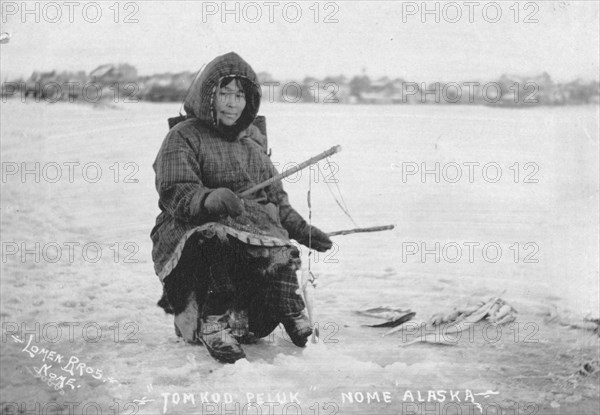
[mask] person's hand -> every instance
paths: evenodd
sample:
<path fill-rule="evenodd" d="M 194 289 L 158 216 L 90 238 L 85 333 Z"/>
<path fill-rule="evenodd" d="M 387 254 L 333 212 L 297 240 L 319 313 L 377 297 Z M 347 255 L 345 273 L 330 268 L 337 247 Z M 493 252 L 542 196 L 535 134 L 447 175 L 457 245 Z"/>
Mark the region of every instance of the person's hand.
<path fill-rule="evenodd" d="M 311 233 L 310 248 L 311 248 L 319 252 L 324 252 L 328 250 L 332 247 L 332 242 L 326 233 L 315 227 L 311 225 Z M 309 242 L 308 238 L 308 234 L 306 234 L 304 238 L 304 243 L 307 247 Z"/>
<path fill-rule="evenodd" d="M 225 188 L 218 188 L 211 192 L 205 199 L 204 206 L 208 213 L 221 216 L 228 215 L 226 216 L 236 217 L 240 215 L 244 212 L 244 205 L 242 200 L 229 189 Z"/>

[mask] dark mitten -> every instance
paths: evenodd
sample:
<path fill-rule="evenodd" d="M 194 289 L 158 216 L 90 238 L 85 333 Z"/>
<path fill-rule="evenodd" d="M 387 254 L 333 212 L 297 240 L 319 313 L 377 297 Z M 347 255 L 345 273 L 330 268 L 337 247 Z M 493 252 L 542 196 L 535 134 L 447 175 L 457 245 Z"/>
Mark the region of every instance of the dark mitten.
<path fill-rule="evenodd" d="M 281 222 L 285 229 L 288 231 L 290 238 L 294 239 L 304 246 L 309 246 L 309 230 L 311 235 L 310 247 L 320 252 L 324 252 L 332 247 L 332 242 L 327 235 L 316 227 L 308 225 L 298 212 L 293 209 L 289 204 L 286 204 L 280 207 L 280 212 Z"/>
<path fill-rule="evenodd" d="M 218 188 L 210 193 L 206 198 L 203 205 L 209 214 L 221 216 L 224 215 L 235 217 L 241 215 L 244 211 L 244 206 L 242 200 L 229 189 L 225 188 Z"/>
<path fill-rule="evenodd" d="M 309 246 L 309 227 L 310 229 L 310 248 L 320 252 L 324 252 L 328 250 L 332 247 L 332 242 L 325 232 L 322 231 L 314 226 L 307 226 L 301 238 L 297 241 L 305 246 Z"/>

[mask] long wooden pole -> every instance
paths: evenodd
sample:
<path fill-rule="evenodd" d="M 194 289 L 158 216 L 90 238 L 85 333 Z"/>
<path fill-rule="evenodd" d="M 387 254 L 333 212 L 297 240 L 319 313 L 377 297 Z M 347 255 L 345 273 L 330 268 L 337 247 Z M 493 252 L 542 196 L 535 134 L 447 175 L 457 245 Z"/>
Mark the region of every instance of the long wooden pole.
<path fill-rule="evenodd" d="M 280 181 L 289 176 L 311 165 L 312 165 L 325 158 L 341 151 L 341 146 L 337 145 L 322 153 L 309 159 L 295 167 L 287 170 L 286 171 L 275 176 L 242 192 L 237 195 L 242 198 L 250 195 L 257 191 L 274 183 Z"/>
<path fill-rule="evenodd" d="M 330 236 L 346 235 L 355 233 L 374 232 L 389 230 L 390 230 L 394 229 L 395 225 L 387 225 L 383 226 L 378 226 L 366 228 L 358 228 L 347 230 L 337 231 L 328 233 L 327 235 Z"/>

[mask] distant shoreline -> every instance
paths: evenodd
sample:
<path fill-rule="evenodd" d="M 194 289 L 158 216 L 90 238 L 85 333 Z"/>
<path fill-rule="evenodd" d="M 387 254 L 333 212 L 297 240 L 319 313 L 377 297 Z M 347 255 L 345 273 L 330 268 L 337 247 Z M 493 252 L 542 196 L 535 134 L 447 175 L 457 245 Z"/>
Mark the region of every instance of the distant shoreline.
<path fill-rule="evenodd" d="M 529 108 L 541 106 L 555 106 L 600 104 L 600 82 L 575 80 L 567 83 L 555 83 L 546 72 L 529 78 L 519 75 L 504 75 L 493 81 L 481 81 L 435 82 L 431 83 L 407 81 L 401 78 L 392 79 L 385 77 L 374 80 L 363 74 L 349 79 L 344 76 L 325 77 L 322 81 L 309 76 L 300 81 L 277 81 L 267 72 L 259 72 L 258 79 L 264 102 L 344 104 L 349 105 L 475 105 L 509 108 Z M 148 102 L 183 102 L 196 74 L 191 72 L 171 73 L 148 76 L 138 76 L 136 68 L 128 64 L 112 65 L 100 65 L 88 74 L 83 71 L 75 72 L 34 72 L 27 80 L 21 79 L 3 82 L 0 94 L 4 103 L 9 99 L 19 99 L 23 102 L 29 101 L 54 103 L 59 102 L 87 102 L 93 104 Z"/>

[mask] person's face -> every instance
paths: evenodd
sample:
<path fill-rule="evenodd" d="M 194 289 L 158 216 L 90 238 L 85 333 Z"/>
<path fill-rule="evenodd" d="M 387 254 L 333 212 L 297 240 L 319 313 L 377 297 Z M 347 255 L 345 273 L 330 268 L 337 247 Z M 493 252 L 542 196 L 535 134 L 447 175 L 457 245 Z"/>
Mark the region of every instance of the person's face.
<path fill-rule="evenodd" d="M 215 105 L 217 122 L 227 126 L 231 126 L 235 124 L 240 117 L 246 105 L 246 101 L 244 91 L 239 88 L 237 81 L 234 78 L 231 82 L 216 91 L 216 103 Z"/>

